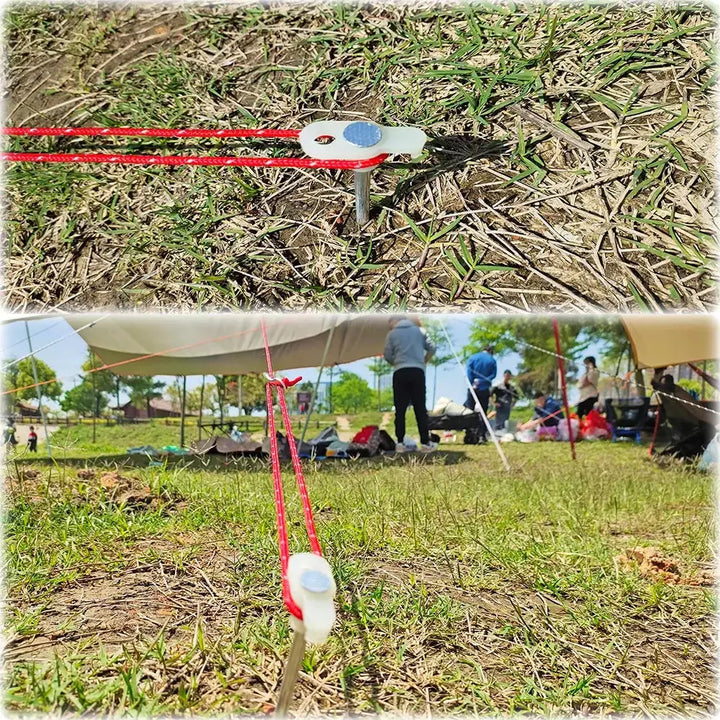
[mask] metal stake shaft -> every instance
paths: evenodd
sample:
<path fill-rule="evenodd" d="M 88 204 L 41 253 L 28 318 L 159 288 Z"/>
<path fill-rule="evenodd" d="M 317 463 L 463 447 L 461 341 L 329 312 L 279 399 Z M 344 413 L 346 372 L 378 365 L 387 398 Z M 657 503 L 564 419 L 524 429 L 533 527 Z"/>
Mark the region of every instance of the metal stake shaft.
<path fill-rule="evenodd" d="M 369 221 L 370 201 L 370 171 L 354 171 L 354 178 L 356 201 L 356 215 L 358 226 L 363 226 Z"/>
<path fill-rule="evenodd" d="M 274 714 L 276 717 L 285 718 L 287 715 L 302 662 L 304 657 L 306 646 L 304 633 L 295 631 L 293 641 L 285 669 L 282 683 L 279 692 L 278 699 Z"/>

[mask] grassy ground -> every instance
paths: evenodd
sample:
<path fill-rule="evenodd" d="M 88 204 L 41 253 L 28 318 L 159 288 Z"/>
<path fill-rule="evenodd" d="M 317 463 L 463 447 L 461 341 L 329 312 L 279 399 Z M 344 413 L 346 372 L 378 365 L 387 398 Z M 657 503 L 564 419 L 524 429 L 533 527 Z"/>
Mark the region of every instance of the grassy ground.
<path fill-rule="evenodd" d="M 123 455 L 128 448 L 149 445 L 159 449 L 163 446 L 180 444 L 180 421 L 161 421 L 107 426 L 101 421 L 96 425 L 94 442 L 92 423 L 85 421 L 81 424 L 61 427 L 52 435 L 52 447 L 58 458 L 91 458 L 103 455 Z M 369 411 L 352 415 L 311 414 L 306 437 L 311 438 L 324 428 L 334 424 L 343 437 L 350 436 L 367 425 L 379 425 L 394 435 L 394 416 L 392 412 Z M 185 422 L 185 442 L 186 448 L 199 437 L 196 420 Z M 260 440 L 264 435 L 264 417 L 251 417 L 251 434 Z M 417 423 L 411 408 L 406 415 L 407 435 L 418 439 Z M 515 407 L 511 413 L 511 419 L 519 422 L 527 420 L 532 416 L 532 409 Z M 294 433 L 299 438 L 305 420 L 305 416 L 291 416 Z M 18 447 L 15 457 L 30 458 L 24 447 Z M 207 427 L 201 437 L 206 438 L 210 435 Z M 39 450 L 44 452 L 44 442 L 41 441 Z M 462 438 L 462 430 L 457 434 Z"/>
<path fill-rule="evenodd" d="M 636 446 L 580 444 L 577 463 L 569 463 L 566 445 L 506 446 L 513 472 L 505 473 L 491 446 L 454 448 L 429 456 L 309 465 L 307 475 L 321 540 L 338 582 L 338 625 L 326 646 L 308 651 L 293 707 L 299 714 L 375 712 L 449 714 L 517 711 L 658 714 L 666 711 L 710 715 L 717 700 L 713 672 L 715 601 L 711 589 L 650 578 L 615 561 L 622 550 L 651 545 L 676 562 L 688 584 L 710 565 L 712 536 L 711 478 L 678 466 L 659 468 Z M 113 500 L 92 476 L 60 464 L 55 467 L 7 469 L 5 518 L 7 531 L 6 702 L 10 710 L 169 713 L 267 712 L 274 702 L 290 638 L 281 601 L 270 475 L 266 466 L 222 472 L 152 469 L 122 471 L 148 485 L 154 501 L 146 506 Z M 287 482 L 293 549 L 303 549 L 299 503 Z"/>
<path fill-rule="evenodd" d="M 717 257 L 713 211 L 713 12 L 706 6 L 520 5 L 510 7 L 362 6 L 186 7 L 182 10 L 158 6 L 54 7 L 17 5 L 6 8 L 7 123 L 22 125 L 251 126 L 300 127 L 316 119 L 369 117 L 386 124 L 418 124 L 434 138 L 420 163 L 395 162 L 373 174 L 374 213 L 367 228 L 355 227 L 349 177 L 343 173 L 281 170 L 12 165 L 7 172 L 7 224 L 6 301 L 14 308 L 113 306 L 232 307 L 374 307 L 379 305 L 436 308 L 450 303 L 476 309 L 613 309 L 706 308 L 716 300 L 711 268 Z M 11 149 L 115 148 L 135 152 L 199 150 L 239 155 L 249 150 L 240 144 L 33 139 L 9 141 Z"/>

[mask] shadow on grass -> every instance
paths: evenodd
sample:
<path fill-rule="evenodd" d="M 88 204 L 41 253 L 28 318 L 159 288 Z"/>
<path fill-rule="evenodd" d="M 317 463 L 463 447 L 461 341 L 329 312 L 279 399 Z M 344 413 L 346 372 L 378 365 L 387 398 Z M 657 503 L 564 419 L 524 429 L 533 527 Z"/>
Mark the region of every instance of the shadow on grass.
<path fill-rule="evenodd" d="M 401 200 L 433 179 L 476 159 L 500 157 L 510 152 L 511 148 L 506 142 L 493 140 L 483 140 L 471 135 L 452 135 L 430 139 L 425 147 L 431 152 L 431 163 L 420 165 L 416 163 L 398 162 L 387 163 L 383 166 L 394 169 L 409 169 L 412 173 L 398 183 L 393 194 L 379 203 L 379 207 L 393 207 Z"/>
<path fill-rule="evenodd" d="M 45 456 L 12 458 L 7 460 L 17 466 L 31 465 L 60 466 L 84 468 L 90 466 L 117 468 L 178 467 L 182 469 L 217 471 L 231 471 L 242 470 L 261 471 L 270 469 L 270 459 L 266 456 L 231 458 L 222 455 L 188 456 L 180 456 L 152 457 L 145 455 L 116 454 L 91 457 L 50 457 Z M 466 460 L 466 452 L 454 450 L 450 451 L 441 450 L 426 454 L 417 452 L 400 454 L 396 453 L 375 456 L 344 459 L 328 458 L 304 459 L 303 463 L 307 466 L 312 463 L 320 471 L 331 471 L 335 468 L 366 467 L 429 464 L 454 465 Z M 289 470 L 292 466 L 290 460 L 284 460 L 281 464 Z"/>

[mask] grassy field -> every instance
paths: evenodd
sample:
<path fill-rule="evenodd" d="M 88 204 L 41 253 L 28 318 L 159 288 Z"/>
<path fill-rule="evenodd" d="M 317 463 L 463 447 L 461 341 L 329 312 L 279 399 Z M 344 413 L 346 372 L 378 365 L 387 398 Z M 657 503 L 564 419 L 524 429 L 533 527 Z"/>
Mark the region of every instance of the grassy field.
<path fill-rule="evenodd" d="M 711 96 L 715 16 L 708 6 L 525 5 L 441 7 L 426 3 L 407 6 L 185 6 L 182 10 L 165 6 L 9 5 L 5 12 L 7 55 L 7 125 L 299 127 L 317 119 L 369 117 L 385 124 L 416 124 L 432 135 L 426 156 L 416 163 L 392 162 L 373 174 L 374 211 L 368 227 L 355 227 L 351 178 L 344 173 L 280 170 L 12 164 L 6 171 L 7 221 L 6 301 L 14 308 L 163 307 L 445 307 L 448 303 L 478 310 L 707 308 L 716 301 L 712 267 L 717 258 L 713 198 L 714 114 Z M 260 144 L 128 140 L 61 139 L 15 139 L 6 144 L 13 150 L 258 153 L 277 151 Z"/>
<path fill-rule="evenodd" d="M 92 423 L 86 419 L 80 424 L 62 427 L 52 435 L 52 447 L 58 458 L 92 458 L 104 455 L 124 455 L 128 448 L 151 445 L 157 449 L 167 445 L 180 446 L 180 422 L 176 419 L 117 425 L 108 425 L 99 420 L 96 429 L 96 439 L 94 443 Z M 311 438 L 326 427 L 333 425 L 345 436 L 351 435 L 367 425 L 379 425 L 394 435 L 393 412 L 368 411 L 351 415 L 311 414 L 306 438 Z M 251 434 L 260 440 L 264 435 L 264 417 L 239 418 L 241 430 L 243 421 L 249 418 Z M 197 420 L 185 422 L 185 444 L 187 448 L 198 439 Z M 418 440 L 417 424 L 411 408 L 406 415 L 407 434 Z M 527 408 L 513 408 L 510 419 L 519 422 L 527 420 L 532 416 L 532 410 Z M 291 416 L 294 435 L 300 437 L 306 416 Z M 16 457 L 29 458 L 22 445 L 16 452 Z M 208 438 L 211 430 L 206 427 L 201 437 Z M 460 431 L 456 435 L 461 439 L 464 432 Z M 44 452 L 44 443 L 40 444 L 40 450 Z"/>
<path fill-rule="evenodd" d="M 298 714 L 329 713 L 467 714 L 517 712 L 552 713 L 712 714 L 717 699 L 713 672 L 715 599 L 711 588 L 700 583 L 713 558 L 712 478 L 678 465 L 662 468 L 648 459 L 644 447 L 582 443 L 572 464 L 565 444 L 507 445 L 512 471 L 505 473 L 492 447 L 445 446 L 436 454 L 308 465 L 307 476 L 321 541 L 338 583 L 338 624 L 328 643 L 307 653 L 293 708 Z M 9 463 L 6 469 L 6 703 L 9 710 L 154 713 L 262 713 L 272 709 L 290 641 L 287 612 L 282 608 L 270 473 L 266 464 L 215 472 L 157 468 L 122 470 L 137 489 L 122 500 L 107 489 L 113 482 L 60 463 L 52 466 Z M 678 566 L 677 575 L 664 580 L 617 561 L 619 554 L 638 546 L 653 546 Z M 286 484 L 293 549 L 304 549 L 300 509 L 288 474 Z"/>

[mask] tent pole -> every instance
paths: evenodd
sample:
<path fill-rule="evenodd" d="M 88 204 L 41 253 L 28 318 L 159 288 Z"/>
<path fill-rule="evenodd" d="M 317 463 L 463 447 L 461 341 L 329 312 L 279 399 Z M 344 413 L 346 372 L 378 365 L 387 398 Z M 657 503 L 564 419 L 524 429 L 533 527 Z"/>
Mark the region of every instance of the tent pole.
<path fill-rule="evenodd" d="M 91 363 L 92 377 L 93 399 L 93 444 L 97 443 L 96 442 L 96 423 L 98 408 L 98 398 L 96 386 L 96 376 L 94 371 L 95 367 L 94 354 L 91 350 Z"/>
<path fill-rule="evenodd" d="M 573 437 L 567 393 L 566 379 L 565 375 L 564 364 L 561 348 L 558 323 L 556 318 L 553 318 L 553 328 L 555 337 L 556 349 L 558 360 L 560 376 L 562 387 L 563 399 L 565 408 L 566 418 L 571 449 L 572 459 L 576 460 L 575 446 Z"/>
<path fill-rule="evenodd" d="M 510 466 L 505 455 L 501 449 L 500 444 L 494 431 L 491 427 L 487 416 L 480 403 L 477 395 L 465 372 L 463 364 L 455 349 L 454 345 L 444 323 L 443 322 L 442 328 L 448 342 L 448 345 L 452 352 L 465 379 L 466 384 L 475 401 L 476 405 L 479 409 L 479 413 L 493 442 L 497 452 L 502 461 L 505 468 L 509 472 Z"/>
<path fill-rule="evenodd" d="M 707 361 L 704 359 L 702 368 L 703 372 L 701 388 L 701 401 L 705 401 L 705 390 L 706 386 L 705 375 L 707 371 Z"/>
<path fill-rule="evenodd" d="M 33 373 L 34 381 L 36 385 L 36 392 L 38 400 L 38 408 L 43 424 L 45 436 L 47 452 L 49 457 L 52 457 L 50 440 L 48 432 L 46 416 L 42 407 L 42 393 L 40 389 L 35 358 L 32 347 L 31 338 L 29 331 L 28 321 L 25 321 L 25 327 Z"/>
<path fill-rule="evenodd" d="M 334 333 L 335 325 L 330 329 L 324 350 L 318 375 L 313 392 L 300 439 L 300 445 L 303 443 L 308 427 L 311 415 L 313 411 L 322 374 Z"/>
<path fill-rule="evenodd" d="M 198 441 L 202 440 L 202 427 L 203 407 L 204 399 L 205 377 L 203 374 L 201 386 L 200 395 L 198 426 Z"/>
<path fill-rule="evenodd" d="M 185 445 L 185 421 L 186 399 L 186 376 L 183 375 L 182 395 L 181 404 L 181 417 L 180 440 L 180 446 L 182 449 Z"/>

